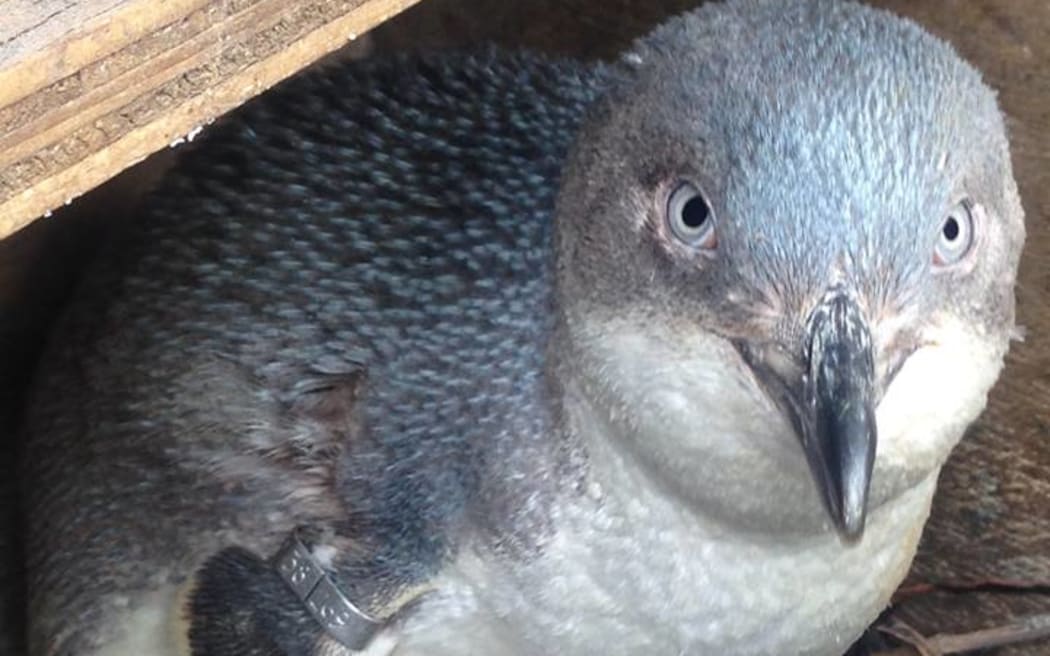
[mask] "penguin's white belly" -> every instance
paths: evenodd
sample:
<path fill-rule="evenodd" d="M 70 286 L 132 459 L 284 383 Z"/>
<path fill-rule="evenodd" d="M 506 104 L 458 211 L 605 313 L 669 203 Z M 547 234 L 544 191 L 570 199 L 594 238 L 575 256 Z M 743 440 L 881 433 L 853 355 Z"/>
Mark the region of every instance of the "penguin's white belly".
<path fill-rule="evenodd" d="M 564 529 L 546 545 L 543 556 L 530 563 L 512 567 L 510 574 L 475 554 L 463 555 L 448 574 L 447 595 L 428 604 L 400 637 L 398 656 L 425 654 L 514 654 L 520 656 L 551 654 L 680 654 L 840 656 L 875 619 L 909 569 L 931 501 L 937 476 L 933 476 L 872 514 L 863 541 L 848 547 L 833 533 L 787 544 L 683 530 L 679 515 L 603 518 L 601 537 Z"/>
<path fill-rule="evenodd" d="M 562 529 L 544 546 L 543 555 L 529 563 L 510 565 L 467 552 L 437 582 L 438 593 L 394 635 L 387 631 L 364 656 L 527 656 L 551 654 L 687 654 L 840 656 L 880 612 L 907 571 L 928 513 L 936 478 L 932 477 L 872 514 L 863 541 L 853 546 L 842 545 L 835 533 L 787 545 L 683 529 L 681 514 L 658 514 L 650 503 L 644 517 L 611 516 L 587 503 L 565 509 Z M 167 585 L 126 600 L 123 611 L 114 613 L 113 639 L 89 656 L 189 656 L 179 588 Z M 600 525 L 600 535 L 580 529 Z"/>

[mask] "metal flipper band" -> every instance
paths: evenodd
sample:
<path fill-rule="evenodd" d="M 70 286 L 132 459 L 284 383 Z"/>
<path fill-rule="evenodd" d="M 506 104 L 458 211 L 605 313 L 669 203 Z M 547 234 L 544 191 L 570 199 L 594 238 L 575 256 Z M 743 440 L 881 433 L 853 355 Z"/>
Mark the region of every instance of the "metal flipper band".
<path fill-rule="evenodd" d="M 294 530 L 274 559 L 274 566 L 280 575 L 305 605 L 310 613 L 331 637 L 350 650 L 363 650 L 372 640 L 383 624 L 359 609 L 342 593 Z"/>

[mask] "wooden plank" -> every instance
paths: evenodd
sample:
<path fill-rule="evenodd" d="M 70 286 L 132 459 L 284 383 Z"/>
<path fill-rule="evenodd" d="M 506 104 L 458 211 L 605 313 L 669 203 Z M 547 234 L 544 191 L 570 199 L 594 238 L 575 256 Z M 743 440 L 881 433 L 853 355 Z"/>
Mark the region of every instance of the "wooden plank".
<path fill-rule="evenodd" d="M 320 0 L 293 2 L 282 0 L 17 0 L 3 4 L 4 17 L 0 21 L 0 239 L 167 145 L 194 133 L 202 126 L 419 0 Z"/>

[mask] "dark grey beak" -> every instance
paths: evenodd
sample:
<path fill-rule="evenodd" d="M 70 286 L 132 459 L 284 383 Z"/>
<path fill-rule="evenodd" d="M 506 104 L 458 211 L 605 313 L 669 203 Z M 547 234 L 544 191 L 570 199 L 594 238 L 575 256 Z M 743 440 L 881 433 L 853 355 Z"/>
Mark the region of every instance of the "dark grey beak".
<path fill-rule="evenodd" d="M 811 314 L 807 325 L 802 363 L 785 356 L 781 349 L 776 356 L 738 344 L 741 352 L 771 396 L 789 416 L 798 434 L 813 474 L 829 513 L 840 533 L 848 539 L 857 539 L 864 531 L 868 495 L 876 448 L 874 363 L 870 331 L 855 301 L 844 292 L 832 291 Z"/>
<path fill-rule="evenodd" d="M 868 495 L 877 441 L 875 414 L 874 365 L 870 331 L 855 302 L 844 294 L 832 294 L 814 311 L 809 323 L 809 370 L 805 382 L 804 398 L 810 409 L 801 416 L 801 438 L 813 472 L 823 492 L 828 508 L 840 531 L 848 538 L 858 538 L 864 530 Z"/>

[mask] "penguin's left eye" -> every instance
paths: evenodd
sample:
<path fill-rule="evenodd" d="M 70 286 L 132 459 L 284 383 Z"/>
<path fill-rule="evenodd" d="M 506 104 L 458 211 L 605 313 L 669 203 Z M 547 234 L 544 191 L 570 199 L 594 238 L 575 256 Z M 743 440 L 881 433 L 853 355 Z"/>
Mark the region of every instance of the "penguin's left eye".
<path fill-rule="evenodd" d="M 691 248 L 710 251 L 717 247 L 717 237 L 714 213 L 704 195 L 692 184 L 684 182 L 673 188 L 668 198 L 666 210 L 666 221 L 671 232 L 680 242 Z"/>
<path fill-rule="evenodd" d="M 975 234 L 974 209 L 972 201 L 966 199 L 957 204 L 944 218 L 933 253 L 933 265 L 938 268 L 944 268 L 960 262 L 971 250 L 974 242 Z"/>

